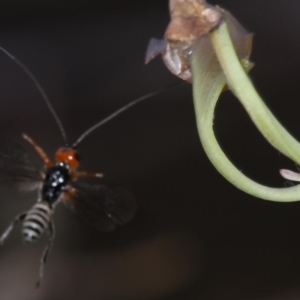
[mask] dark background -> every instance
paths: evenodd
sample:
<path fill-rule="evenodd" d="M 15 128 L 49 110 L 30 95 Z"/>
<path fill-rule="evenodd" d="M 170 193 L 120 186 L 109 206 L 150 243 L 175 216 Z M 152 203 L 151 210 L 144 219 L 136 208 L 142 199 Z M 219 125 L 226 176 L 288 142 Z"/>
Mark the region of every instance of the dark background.
<path fill-rule="evenodd" d="M 300 295 L 300 203 L 280 204 L 257 199 L 241 192 L 227 182 L 215 171 L 202 150 L 197 133 L 191 95 L 191 86 L 187 84 L 140 104 L 95 132 L 80 145 L 81 170 L 104 172 L 107 181 L 120 183 L 134 193 L 138 201 L 139 209 L 133 222 L 111 233 L 99 233 L 79 221 L 60 205 L 55 211 L 56 239 L 46 267 L 44 280 L 39 290 L 34 289 L 38 272 L 40 256 L 46 241 L 45 236 L 35 245 L 22 245 L 19 225 L 0 250 L 0 299 L 6 300 L 153 299 L 169 300 L 182 299 L 229 300 L 252 299 L 299 299 Z M 72 1 L 2 1 L 0 7 L 0 44 L 21 60 L 38 78 L 51 100 L 66 129 L 69 138 L 72 142 L 87 128 L 134 98 L 179 81 L 167 71 L 159 57 L 145 67 L 143 59 L 149 37 L 162 37 L 168 20 L 168 1 L 103 1 Z M 224 0 L 212 3 L 228 9 L 251 31 L 255 32 L 253 59 L 256 65 L 251 75 L 259 91 L 271 109 L 296 137 L 300 138 L 299 122 L 300 24 L 298 1 L 258 1 Z M 51 155 L 63 143 L 57 127 L 45 104 L 30 80 L 9 58 L 0 53 L 0 135 L 23 142 L 20 133 L 25 132 L 32 137 Z M 288 183 L 279 176 L 278 169 L 284 167 L 296 170 L 296 166 L 267 144 L 254 127 L 236 99 L 228 92 L 223 94 L 216 113 L 215 128 L 222 147 L 228 155 L 243 172 L 263 184 L 280 187 Z M 0 193 L 0 228 L 4 229 L 16 214 L 31 207 L 36 202 L 37 195 L 2 189 Z"/>

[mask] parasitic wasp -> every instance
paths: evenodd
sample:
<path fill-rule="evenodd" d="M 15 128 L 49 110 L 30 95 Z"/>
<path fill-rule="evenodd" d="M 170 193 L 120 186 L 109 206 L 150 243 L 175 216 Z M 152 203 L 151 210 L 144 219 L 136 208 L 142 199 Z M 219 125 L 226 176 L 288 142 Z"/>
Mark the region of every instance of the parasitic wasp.
<path fill-rule="evenodd" d="M 22 190 L 37 190 L 38 194 L 37 201 L 30 209 L 16 216 L 15 218 L 0 237 L 0 246 L 5 241 L 17 223 L 22 221 L 22 232 L 23 240 L 28 243 L 36 242 L 46 231 L 49 236 L 47 244 L 42 254 L 38 280 L 36 286 L 39 286 L 43 277 L 44 269 L 48 254 L 52 246 L 55 234 L 53 220 L 53 215 L 56 205 L 62 202 L 76 214 L 96 229 L 103 231 L 113 230 L 116 226 L 125 224 L 133 218 L 137 207 L 135 199 L 129 191 L 121 187 L 112 187 L 102 184 L 83 183 L 77 180 L 84 177 L 92 177 L 101 178 L 103 174 L 78 171 L 79 161 L 77 150 L 78 145 L 90 134 L 98 128 L 114 118 L 134 105 L 140 102 L 169 89 L 170 87 L 145 95 L 128 103 L 104 119 L 98 122 L 83 133 L 71 146 L 67 141 L 67 137 L 63 125 L 45 92 L 31 71 L 21 62 L 0 46 L 0 50 L 13 60 L 30 77 L 49 109 L 59 129 L 64 141 L 64 147 L 58 149 L 55 154 L 55 163 L 51 160 L 43 149 L 27 134 L 23 134 L 23 138 L 30 144 L 44 163 L 44 167 L 40 169 L 32 162 L 24 147 L 15 143 L 0 143 L 0 183 Z"/>

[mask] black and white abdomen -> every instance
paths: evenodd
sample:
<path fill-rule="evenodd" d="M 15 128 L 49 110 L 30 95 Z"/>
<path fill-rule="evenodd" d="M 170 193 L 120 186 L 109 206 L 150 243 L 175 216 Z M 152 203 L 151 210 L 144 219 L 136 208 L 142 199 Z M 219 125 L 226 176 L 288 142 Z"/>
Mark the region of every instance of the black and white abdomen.
<path fill-rule="evenodd" d="M 26 217 L 25 217 L 23 222 L 22 229 L 23 240 L 28 243 L 31 243 L 37 241 L 40 237 L 48 228 L 51 221 L 52 214 L 53 210 L 52 209 L 47 202 L 43 201 L 43 202 L 36 203 L 27 213 Z"/>

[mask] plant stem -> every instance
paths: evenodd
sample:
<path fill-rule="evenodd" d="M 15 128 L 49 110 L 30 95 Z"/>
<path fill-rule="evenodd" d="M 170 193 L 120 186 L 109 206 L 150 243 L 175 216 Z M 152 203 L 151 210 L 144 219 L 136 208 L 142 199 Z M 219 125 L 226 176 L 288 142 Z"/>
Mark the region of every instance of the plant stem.
<path fill-rule="evenodd" d="M 271 143 L 275 147 L 287 156 L 300 164 L 300 148 L 299 144 L 280 124 L 271 113 L 258 95 L 243 68 L 236 54 L 229 35 L 226 24 L 224 23 L 217 29 L 211 33 L 211 40 L 219 61 L 222 68 L 218 72 L 218 67 L 214 66 L 214 70 L 211 76 L 208 72 L 209 68 L 214 62 L 214 54 L 209 58 L 201 53 L 201 49 L 196 48 L 192 56 L 191 61 L 193 76 L 193 85 L 194 103 L 198 130 L 201 142 L 209 158 L 218 171 L 230 182 L 242 191 L 262 199 L 280 202 L 291 202 L 300 200 L 300 185 L 286 188 L 273 188 L 262 185 L 252 180 L 239 171 L 226 156 L 220 147 L 214 135 L 213 126 L 214 111 L 218 100 L 227 80 L 227 82 L 236 95 L 241 101 L 252 119 L 258 128 Z"/>
<path fill-rule="evenodd" d="M 295 162 L 300 165 L 300 143 L 293 137 L 289 133 L 277 120 L 265 104 L 255 89 L 250 79 L 241 64 L 236 54 L 225 22 L 216 30 L 212 31 L 211 38 L 218 60 L 226 76 L 226 80 L 232 91 L 240 101 L 248 113 L 250 117 L 259 130 L 272 145 L 283 154 Z"/>

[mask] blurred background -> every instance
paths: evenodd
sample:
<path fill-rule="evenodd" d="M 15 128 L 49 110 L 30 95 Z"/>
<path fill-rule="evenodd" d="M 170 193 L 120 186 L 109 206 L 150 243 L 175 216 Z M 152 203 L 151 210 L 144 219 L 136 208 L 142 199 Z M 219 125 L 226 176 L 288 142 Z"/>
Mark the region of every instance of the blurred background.
<path fill-rule="evenodd" d="M 300 298 L 300 203 L 280 204 L 260 200 L 242 193 L 223 179 L 210 164 L 201 147 L 197 133 L 191 95 L 191 86 L 187 84 L 176 89 L 150 99 L 131 109 L 92 134 L 80 146 L 81 170 L 104 173 L 107 181 L 121 184 L 133 192 L 138 202 L 138 210 L 133 222 L 110 233 L 101 233 L 90 228 L 70 214 L 62 205 L 57 207 L 55 214 L 56 238 L 46 266 L 44 281 L 40 289 L 33 289 L 37 278 L 41 253 L 47 240 L 44 236 L 36 245 L 22 245 L 19 225 L 0 250 L 0 300 L 79 300 L 84 299 L 121 300 L 147 299 L 151 300 L 202 299 L 212 300 L 227 299 L 291 300 Z M 71 143 L 90 126 L 135 98 L 179 81 L 168 72 L 159 57 L 145 67 L 143 60 L 149 37 L 162 37 L 168 20 L 168 0 L 76 1 L 15 1 L 1 1 L 0 14 L 0 45 L 11 52 L 33 72 L 45 89 L 64 125 Z M 256 65 L 250 75 L 266 102 L 290 132 L 300 139 L 299 120 L 300 34 L 299 2 L 290 0 L 260 1 L 223 0 L 211 2 L 227 9 L 250 31 L 255 32 L 254 47 L 252 58 Z M 24 144 L 20 135 L 25 132 L 37 141 L 51 157 L 63 142 L 57 126 L 41 97 L 28 77 L 12 60 L 0 53 L 0 136 L 12 139 Z M 271 186 L 282 187 L 289 184 L 279 176 L 278 171 L 282 167 L 296 170 L 296 166 L 267 144 L 254 127 L 242 108 L 230 92 L 225 92 L 217 108 L 215 124 L 216 133 L 225 152 L 243 172 L 261 183 Z M 36 193 L 25 193 L 2 188 L 0 192 L 0 229 L 4 230 L 10 221 L 19 213 L 30 208 L 37 199 Z"/>

